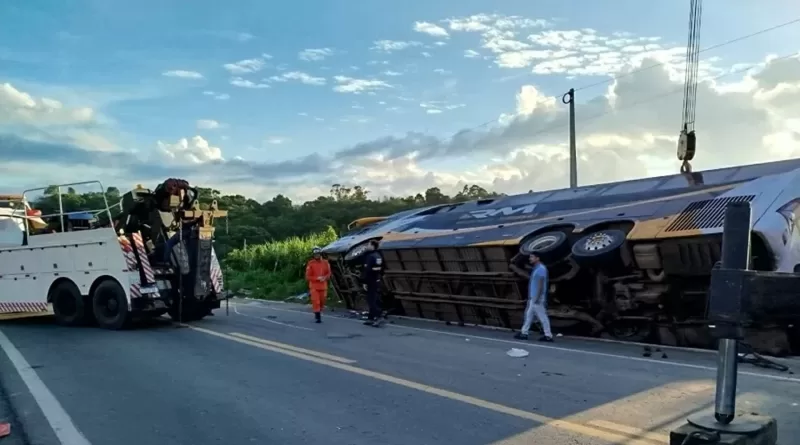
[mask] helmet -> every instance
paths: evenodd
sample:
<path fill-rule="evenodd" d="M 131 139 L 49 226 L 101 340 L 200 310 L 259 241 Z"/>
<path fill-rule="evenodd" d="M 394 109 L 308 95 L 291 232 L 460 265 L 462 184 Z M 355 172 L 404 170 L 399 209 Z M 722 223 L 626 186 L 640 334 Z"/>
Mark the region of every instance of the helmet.
<path fill-rule="evenodd" d="M 317 246 L 314 246 L 312 249 L 312 253 L 313 255 L 317 255 L 321 254 L 321 248 Z"/>

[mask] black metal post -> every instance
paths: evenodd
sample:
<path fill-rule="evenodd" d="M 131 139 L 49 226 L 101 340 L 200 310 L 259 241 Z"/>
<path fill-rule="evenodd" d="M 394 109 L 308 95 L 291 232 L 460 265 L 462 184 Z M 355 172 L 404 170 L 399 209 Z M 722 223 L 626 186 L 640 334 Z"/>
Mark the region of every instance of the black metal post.
<path fill-rule="evenodd" d="M 728 204 L 725 210 L 721 258 L 720 264 L 712 271 L 708 302 L 708 313 L 709 327 L 713 336 L 719 340 L 714 413 L 689 418 L 686 424 L 671 432 L 669 445 L 692 445 L 706 443 L 737 445 L 774 445 L 777 440 L 777 422 L 773 418 L 751 414 L 743 414 L 734 423 L 738 367 L 738 344 L 744 337 L 744 324 L 748 321 L 749 294 L 752 289 L 745 284 L 745 277 L 755 272 L 749 272 L 751 240 L 752 215 L 750 202 L 734 202 Z"/>
<path fill-rule="evenodd" d="M 715 417 L 718 422 L 725 424 L 731 423 L 735 416 L 735 396 L 737 384 L 738 364 L 738 341 L 744 335 L 737 326 L 732 326 L 730 332 L 721 333 L 718 348 L 718 359 L 715 401 Z M 750 261 L 751 208 L 749 202 L 736 202 L 730 204 L 726 207 L 723 231 L 723 240 L 721 256 L 721 268 L 725 269 L 748 270 Z"/>

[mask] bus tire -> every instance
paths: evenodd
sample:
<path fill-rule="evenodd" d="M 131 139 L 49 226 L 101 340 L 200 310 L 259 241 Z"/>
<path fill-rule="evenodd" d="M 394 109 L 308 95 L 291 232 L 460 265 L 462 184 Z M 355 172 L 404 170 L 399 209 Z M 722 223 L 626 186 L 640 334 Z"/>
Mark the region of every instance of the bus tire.
<path fill-rule="evenodd" d="M 530 236 L 525 238 L 520 244 L 519 252 L 523 255 L 528 256 L 533 253 L 539 257 L 545 262 L 553 262 L 566 258 L 570 253 L 570 249 L 566 233 L 559 231 L 551 231 Z"/>
<path fill-rule="evenodd" d="M 613 229 L 595 231 L 579 239 L 572 247 L 572 253 L 573 257 L 576 261 L 598 263 L 619 258 L 620 253 L 619 249 L 623 246 L 626 241 L 627 235 L 625 231 Z"/>
<path fill-rule="evenodd" d="M 86 320 L 86 312 L 83 298 L 78 287 L 71 281 L 65 280 L 59 282 L 51 287 L 48 298 L 52 305 L 56 321 L 60 324 L 66 326 L 79 326 L 84 324 Z"/>
<path fill-rule="evenodd" d="M 369 251 L 369 247 L 371 240 L 358 244 L 345 253 L 343 257 L 344 261 L 347 265 L 353 266 L 360 265 L 363 261 L 364 257 Z"/>
<path fill-rule="evenodd" d="M 130 311 L 126 294 L 123 288 L 114 280 L 107 279 L 101 282 L 94 290 L 92 297 L 92 310 L 98 326 L 105 329 L 115 330 L 119 330 L 126 327 L 130 318 Z"/>

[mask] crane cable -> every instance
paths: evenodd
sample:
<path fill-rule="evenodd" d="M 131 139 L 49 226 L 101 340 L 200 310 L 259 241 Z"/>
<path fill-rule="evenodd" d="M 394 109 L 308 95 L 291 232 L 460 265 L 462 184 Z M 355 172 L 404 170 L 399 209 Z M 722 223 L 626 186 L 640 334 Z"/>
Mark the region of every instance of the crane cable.
<path fill-rule="evenodd" d="M 686 54 L 686 64 L 684 88 L 683 113 L 682 120 L 683 126 L 679 140 L 678 159 L 682 161 L 681 173 L 691 173 L 691 166 L 689 161 L 693 159 L 695 152 L 695 134 L 694 130 L 697 98 L 700 48 L 700 33 L 702 14 L 702 0 L 690 0 L 690 8 L 688 38 Z"/>

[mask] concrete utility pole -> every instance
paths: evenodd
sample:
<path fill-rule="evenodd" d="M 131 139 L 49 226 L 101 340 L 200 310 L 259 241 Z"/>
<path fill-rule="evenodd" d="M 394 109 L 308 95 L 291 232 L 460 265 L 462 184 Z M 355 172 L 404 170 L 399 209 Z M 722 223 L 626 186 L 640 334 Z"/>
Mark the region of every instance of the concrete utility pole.
<path fill-rule="evenodd" d="M 578 184 L 577 171 L 577 154 L 576 145 L 575 116 L 574 93 L 574 89 L 570 89 L 562 98 L 562 103 L 569 105 L 569 122 L 570 144 L 570 188 L 577 188 Z"/>

